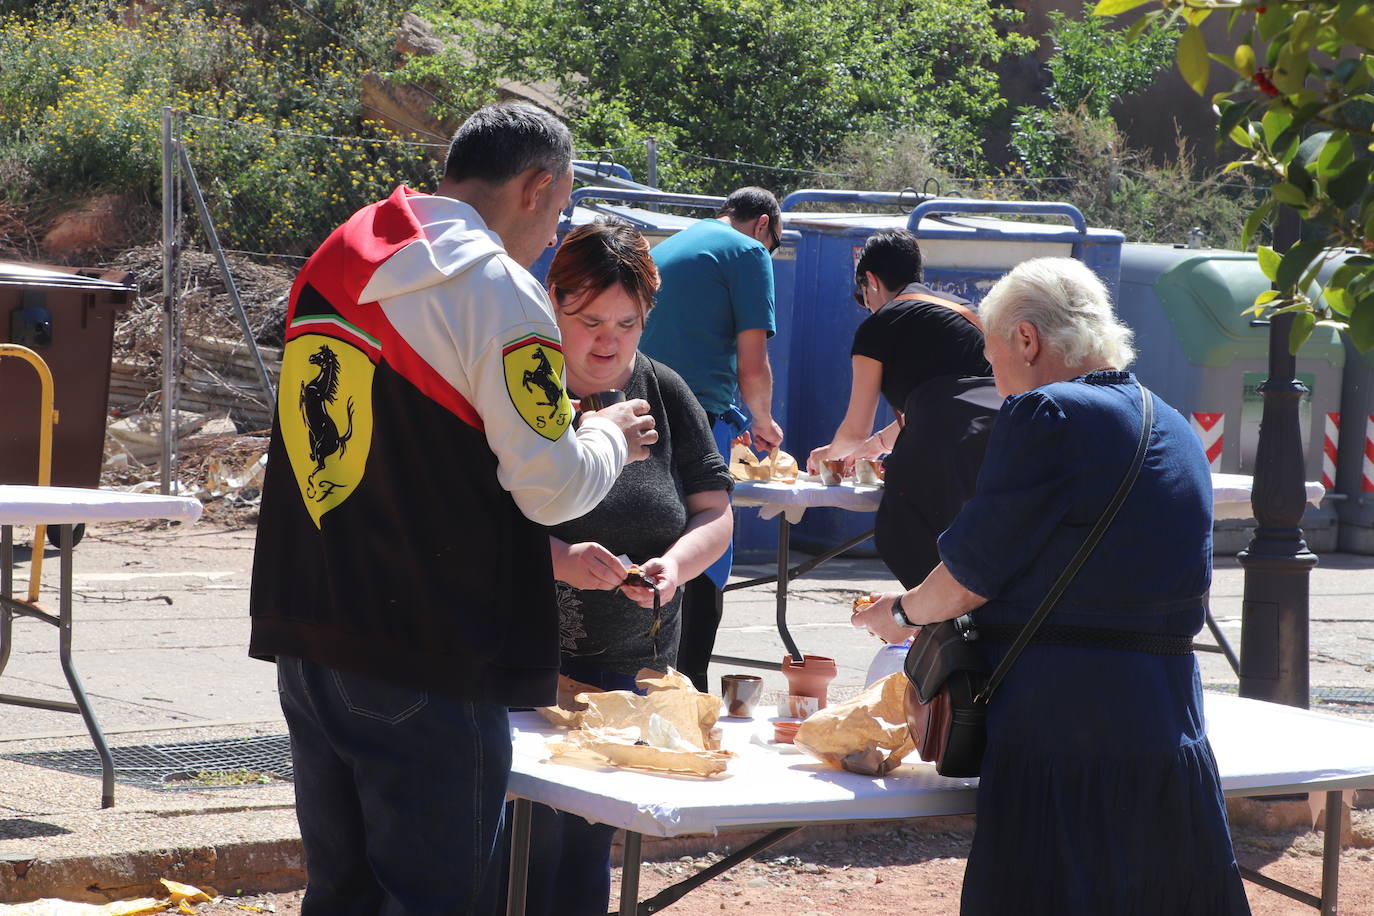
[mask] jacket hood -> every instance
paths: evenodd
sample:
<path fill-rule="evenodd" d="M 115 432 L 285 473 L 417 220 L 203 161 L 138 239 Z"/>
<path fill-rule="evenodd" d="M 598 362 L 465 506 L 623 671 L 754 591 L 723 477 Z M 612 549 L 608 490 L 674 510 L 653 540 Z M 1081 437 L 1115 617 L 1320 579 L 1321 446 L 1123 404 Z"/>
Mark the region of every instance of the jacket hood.
<path fill-rule="evenodd" d="M 298 284 L 311 274 L 310 281 L 318 287 L 325 285 L 344 297 L 332 301 L 373 302 L 436 286 L 492 256 L 505 253 L 500 239 L 485 223 L 473 207 L 456 199 L 421 194 L 401 185 L 388 198 L 358 211 L 326 240 L 310 261 L 312 270 L 302 272 Z"/>

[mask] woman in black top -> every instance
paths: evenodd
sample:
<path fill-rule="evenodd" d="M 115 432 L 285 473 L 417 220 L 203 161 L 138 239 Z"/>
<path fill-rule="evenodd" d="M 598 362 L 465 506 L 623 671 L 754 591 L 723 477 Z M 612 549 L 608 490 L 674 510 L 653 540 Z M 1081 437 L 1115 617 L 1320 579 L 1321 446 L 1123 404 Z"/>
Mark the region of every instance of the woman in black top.
<path fill-rule="evenodd" d="M 878 513 L 875 536 L 878 552 L 893 574 L 908 588 L 918 584 L 939 561 L 935 541 L 972 491 L 991 421 L 1001 403 L 990 378 L 991 369 L 983 355 L 983 335 L 966 300 L 933 291 L 922 284 L 922 258 L 915 235 L 903 228 L 874 233 L 865 243 L 856 266 L 856 299 L 870 314 L 856 331 L 851 351 L 853 378 L 847 412 L 831 442 L 810 452 L 807 471 L 815 474 L 823 460 L 887 457 L 884 495 Z M 891 405 L 898 419 L 870 436 L 880 394 Z"/>
<path fill-rule="evenodd" d="M 604 500 L 588 514 L 549 529 L 560 621 L 561 673 L 577 681 L 607 690 L 636 689 L 635 675 L 644 667 L 662 671 L 676 662 L 680 625 L 681 588 L 723 554 L 733 532 L 728 497 L 733 482 L 714 442 L 703 408 L 678 373 L 638 352 L 637 347 L 659 280 L 646 240 L 624 221 L 602 220 L 569 231 L 551 264 L 548 281 L 561 337 L 569 395 L 575 399 L 613 388 L 649 402 L 658 436 L 647 459 L 626 467 Z M 608 912 L 611 846 L 614 828 L 535 804 L 526 913 L 535 916 L 584 916 Z M 628 568 L 622 557 L 637 565 L 654 588 L 626 583 Z"/>

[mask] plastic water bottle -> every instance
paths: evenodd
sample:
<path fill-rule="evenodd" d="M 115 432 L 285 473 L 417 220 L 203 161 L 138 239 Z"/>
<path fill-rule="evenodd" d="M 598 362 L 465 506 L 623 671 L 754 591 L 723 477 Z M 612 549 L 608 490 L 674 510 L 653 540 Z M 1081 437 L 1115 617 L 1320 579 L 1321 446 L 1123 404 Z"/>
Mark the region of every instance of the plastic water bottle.
<path fill-rule="evenodd" d="M 909 640 L 898 644 L 888 644 L 879 649 L 868 668 L 866 676 L 866 686 L 870 686 L 886 676 L 903 670 L 904 661 L 911 644 Z"/>

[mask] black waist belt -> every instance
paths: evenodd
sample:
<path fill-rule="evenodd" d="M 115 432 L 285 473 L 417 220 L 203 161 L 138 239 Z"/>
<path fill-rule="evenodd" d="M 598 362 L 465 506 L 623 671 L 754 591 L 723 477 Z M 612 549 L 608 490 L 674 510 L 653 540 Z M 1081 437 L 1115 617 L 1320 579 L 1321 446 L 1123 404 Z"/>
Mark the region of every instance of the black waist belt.
<path fill-rule="evenodd" d="M 1050 644 L 1074 647 L 1134 651 L 1165 655 L 1187 655 L 1194 651 L 1192 637 L 1179 636 L 1066 625 L 1045 624 L 1041 626 L 1031 642 L 1039 644 Z M 1023 628 L 1019 625 L 976 625 L 977 637 L 991 642 L 1012 643 Z"/>

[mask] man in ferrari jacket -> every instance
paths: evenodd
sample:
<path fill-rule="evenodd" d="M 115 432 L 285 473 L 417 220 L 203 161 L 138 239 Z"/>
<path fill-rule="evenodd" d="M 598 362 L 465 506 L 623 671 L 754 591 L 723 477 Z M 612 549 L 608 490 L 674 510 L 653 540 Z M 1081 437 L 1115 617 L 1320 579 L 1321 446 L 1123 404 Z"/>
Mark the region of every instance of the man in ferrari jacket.
<path fill-rule="evenodd" d="M 625 463 L 645 457 L 657 435 L 642 399 L 583 414 L 577 430 L 565 388 L 560 338 L 546 293 L 526 270 L 552 241 L 572 184 L 570 134 L 558 119 L 526 103 L 503 103 L 478 110 L 454 134 L 443 179 L 432 196 L 399 187 L 389 198 L 360 210 L 326 240 L 297 277 L 290 297 L 276 417 L 260 514 L 251 598 L 251 655 L 276 661 L 280 696 L 291 737 L 298 813 L 307 866 L 306 916 L 457 914 L 475 910 L 498 839 L 511 757 L 507 708 L 555 703 L 558 662 L 558 621 L 547 533 L 541 528 L 583 515 L 601 500 Z"/>

